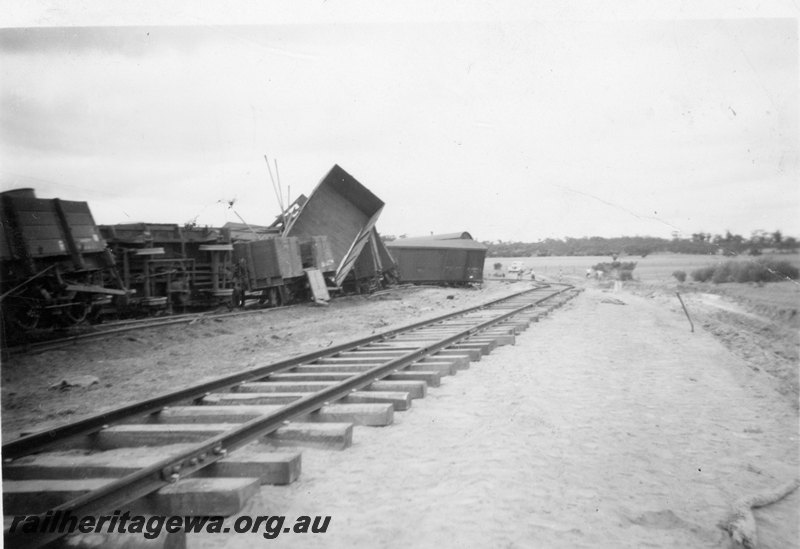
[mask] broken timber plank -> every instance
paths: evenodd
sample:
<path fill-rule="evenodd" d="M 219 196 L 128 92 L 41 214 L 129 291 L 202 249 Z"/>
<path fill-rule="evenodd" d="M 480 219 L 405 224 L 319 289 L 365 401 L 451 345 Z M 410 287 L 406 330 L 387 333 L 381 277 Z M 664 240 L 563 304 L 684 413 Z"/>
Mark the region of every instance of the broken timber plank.
<path fill-rule="evenodd" d="M 321 304 L 326 304 L 331 299 L 324 279 L 321 272 L 317 269 L 304 269 L 315 302 Z"/>

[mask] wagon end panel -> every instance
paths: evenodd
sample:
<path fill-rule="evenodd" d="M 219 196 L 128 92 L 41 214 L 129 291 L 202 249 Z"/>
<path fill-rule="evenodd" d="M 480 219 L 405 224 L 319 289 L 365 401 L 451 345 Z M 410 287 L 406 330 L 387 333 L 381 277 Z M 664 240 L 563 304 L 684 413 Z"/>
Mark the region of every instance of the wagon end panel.
<path fill-rule="evenodd" d="M 234 261 L 241 266 L 246 286 L 249 290 L 254 290 L 270 286 L 269 282 L 277 270 L 275 267 L 274 246 L 269 246 L 268 241 L 252 241 L 250 242 L 242 242 L 234 244 Z"/>
<path fill-rule="evenodd" d="M 483 273 L 486 255 L 487 251 L 485 250 L 475 249 L 477 250 L 470 250 L 467 255 L 466 272 L 467 280 L 471 282 L 483 283 Z"/>
<path fill-rule="evenodd" d="M 52 200 L 32 198 L 21 196 L 3 196 L 4 215 L 11 219 L 13 224 L 12 247 L 12 253 L 18 257 L 39 258 L 57 256 L 64 256 L 69 254 L 68 248 L 54 204 Z"/>
<path fill-rule="evenodd" d="M 302 265 L 304 269 L 309 268 L 318 270 L 322 273 L 328 273 L 336 271 L 336 264 L 328 237 L 329 236 L 324 235 L 320 236 L 315 236 L 305 240 L 301 240 L 300 244 Z"/>
<path fill-rule="evenodd" d="M 378 233 L 376 229 L 372 229 L 375 237 L 375 243 L 380 263 L 383 270 L 388 271 L 393 270 L 397 268 L 397 263 L 385 244 L 383 240 Z"/>
<path fill-rule="evenodd" d="M 73 239 L 78 250 L 83 253 L 88 253 L 101 252 L 105 250 L 106 244 L 94 220 L 88 205 L 86 202 L 67 201 L 61 200 L 60 203 L 66 221 L 71 231 Z"/>
<path fill-rule="evenodd" d="M 299 244 L 297 238 L 282 238 L 278 237 L 255 241 L 234 243 L 234 262 L 244 271 L 243 275 L 248 290 L 257 290 L 269 288 L 283 284 L 284 279 L 305 276 L 300 259 Z"/>
<path fill-rule="evenodd" d="M 278 263 L 278 275 L 284 278 L 294 278 L 304 276 L 305 272 L 303 271 L 300 248 L 299 239 L 295 237 L 281 237 L 269 240 L 274 241 L 275 249 L 275 253 Z"/>

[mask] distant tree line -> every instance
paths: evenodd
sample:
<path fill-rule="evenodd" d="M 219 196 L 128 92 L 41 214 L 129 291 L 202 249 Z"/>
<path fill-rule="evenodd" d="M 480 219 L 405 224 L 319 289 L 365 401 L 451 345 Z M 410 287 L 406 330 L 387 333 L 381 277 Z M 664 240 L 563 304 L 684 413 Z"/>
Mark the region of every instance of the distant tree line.
<path fill-rule="evenodd" d="M 618 237 L 614 238 L 592 237 L 553 239 L 548 239 L 533 243 L 509 241 L 483 242 L 488 248 L 488 256 L 494 257 L 569 256 L 609 256 L 614 258 L 625 255 L 645 257 L 650 254 L 661 252 L 712 255 L 759 255 L 766 250 L 774 250 L 780 252 L 796 252 L 800 246 L 796 238 L 783 236 L 781 232 L 752 231 L 749 239 L 728 231 L 723 235 L 713 235 L 709 233 L 696 233 L 687 238 L 680 238 L 676 233 L 671 240 L 657 237 Z"/>

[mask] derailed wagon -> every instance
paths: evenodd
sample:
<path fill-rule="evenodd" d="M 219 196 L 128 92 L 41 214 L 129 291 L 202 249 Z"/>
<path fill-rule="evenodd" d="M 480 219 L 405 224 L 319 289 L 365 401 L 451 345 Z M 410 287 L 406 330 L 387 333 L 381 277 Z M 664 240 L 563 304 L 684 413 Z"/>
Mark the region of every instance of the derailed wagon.
<path fill-rule="evenodd" d="M 225 226 L 230 230 L 234 245 L 233 260 L 235 267 L 236 292 L 234 302 L 243 307 L 249 299 L 257 299 L 261 305 L 277 306 L 305 300 L 310 297 L 311 281 L 316 275 L 331 274 L 336 270 L 328 237 L 324 235 L 303 238 L 282 236 L 282 222 L 288 218 L 280 217 L 279 222 L 269 227 L 229 223 Z"/>
<path fill-rule="evenodd" d="M 115 298 L 128 295 L 117 274 L 114 259 L 108 251 L 86 202 L 37 198 L 33 190 L 25 188 L 0 193 L 0 209 L 2 216 L 0 235 L 0 284 L 2 308 L 6 336 L 11 336 L 38 328 L 57 326 L 68 326 L 82 321 L 100 304 Z"/>
<path fill-rule="evenodd" d="M 195 307 L 204 307 L 230 303 L 233 299 L 234 287 L 232 256 L 233 249 L 229 232 L 224 229 L 159 223 L 131 223 L 101 226 L 100 230 L 117 259 L 124 286 L 132 291 L 126 308 L 118 307 L 114 312 L 162 310 L 172 311 Z"/>
<path fill-rule="evenodd" d="M 301 195 L 269 226 L 241 225 L 217 228 L 161 223 L 130 223 L 97 227 L 85 202 L 37 199 L 30 188 L 2 194 L 3 225 L 0 240 L 2 260 L 2 310 L 4 318 L 25 332 L 39 326 L 44 318 L 61 326 L 80 322 L 89 315 L 135 315 L 179 311 L 196 307 L 244 305 L 246 299 L 256 297 L 262 304 L 281 305 L 313 298 L 317 302 L 328 301 L 328 289 L 363 292 L 374 290 L 390 277 L 395 265 L 374 226 L 385 204 L 340 167 L 335 165 L 307 198 Z"/>
<path fill-rule="evenodd" d="M 297 238 L 271 237 L 265 239 L 234 243 L 234 261 L 236 265 L 237 281 L 239 285 L 237 289 L 237 300 L 239 305 L 244 305 L 247 297 L 256 294 L 260 303 L 276 306 L 291 302 L 302 288 L 301 278 L 304 274 L 301 258 L 300 246 Z"/>
<path fill-rule="evenodd" d="M 380 261 L 381 252 L 378 244 L 373 241 L 375 224 L 385 203 L 338 165 L 334 165 L 313 191 L 308 198 L 301 197 L 280 220 L 284 224 L 283 237 L 297 237 L 304 242 L 324 234 L 328 238 L 334 266 L 326 278 L 333 287 L 354 290 L 374 286 L 384 275 L 384 261 Z M 374 256 L 361 258 L 364 253 Z"/>
<path fill-rule="evenodd" d="M 427 283 L 434 284 L 463 285 L 481 283 L 483 279 L 483 268 L 487 250 L 486 246 L 472 239 L 468 232 L 423 237 L 405 238 L 387 242 L 386 246 L 396 262 L 398 276 L 401 282 L 418 284 Z"/>

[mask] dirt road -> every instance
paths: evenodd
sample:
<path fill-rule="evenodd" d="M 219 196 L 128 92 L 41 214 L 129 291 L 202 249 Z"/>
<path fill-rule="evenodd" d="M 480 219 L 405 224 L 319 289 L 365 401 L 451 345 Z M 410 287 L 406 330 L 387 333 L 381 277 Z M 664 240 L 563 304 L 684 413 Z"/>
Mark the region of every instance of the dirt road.
<path fill-rule="evenodd" d="M 515 347 L 503 347 L 446 382 L 385 428 L 356 428 L 354 447 L 344 452 L 304 450 L 301 480 L 287 487 L 265 487 L 243 512 L 251 514 L 331 515 L 331 523 L 326 534 L 285 534 L 267 543 L 275 547 L 728 547 L 727 536 L 719 527 L 736 499 L 771 489 L 798 474 L 798 419 L 796 409 L 763 378 L 703 329 L 691 334 L 684 316 L 655 299 L 591 289 L 519 337 Z M 761 548 L 797 547 L 800 494 L 757 512 Z M 247 547 L 267 542 L 258 534 L 191 537 L 190 548 Z"/>

